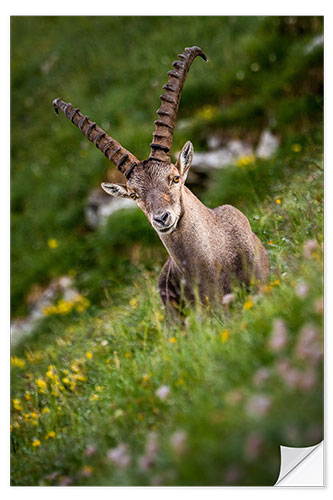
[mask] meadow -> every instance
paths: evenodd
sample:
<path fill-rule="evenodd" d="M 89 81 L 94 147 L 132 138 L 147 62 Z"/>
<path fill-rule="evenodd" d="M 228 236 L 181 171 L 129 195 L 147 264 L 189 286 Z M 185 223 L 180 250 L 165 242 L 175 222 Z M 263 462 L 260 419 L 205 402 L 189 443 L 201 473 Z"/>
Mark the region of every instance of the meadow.
<path fill-rule="evenodd" d="M 12 167 L 11 265 L 12 319 L 29 314 L 29 298 L 58 276 L 70 276 L 80 294 L 68 301 L 59 295 L 31 334 L 12 348 L 11 399 L 11 485 L 272 485 L 279 475 L 280 446 L 312 446 L 323 438 L 323 130 L 322 18 L 212 17 L 118 18 L 14 17 L 11 26 Z M 214 133 L 256 144 L 263 129 L 269 128 L 281 141 L 273 158 L 242 157 L 237 163 L 213 172 L 204 188 L 197 187 L 197 194 L 210 208 L 228 202 L 242 210 L 269 252 L 272 273 L 271 281 L 258 291 L 235 288 L 229 302 L 216 311 L 198 304 L 186 310 L 183 322 L 169 322 L 157 292 L 157 277 L 167 254 L 143 215 L 135 209 L 118 211 L 94 231 L 85 224 L 84 209 L 89 192 L 107 177 L 108 161 L 63 117 L 55 117 L 51 100 L 59 96 L 79 107 L 141 159 L 148 155 L 159 93 L 175 55 L 194 43 L 204 48 L 210 63 L 193 64 L 182 97 L 174 143 L 175 152 L 190 138 L 196 151 L 206 151 L 208 138 Z"/>

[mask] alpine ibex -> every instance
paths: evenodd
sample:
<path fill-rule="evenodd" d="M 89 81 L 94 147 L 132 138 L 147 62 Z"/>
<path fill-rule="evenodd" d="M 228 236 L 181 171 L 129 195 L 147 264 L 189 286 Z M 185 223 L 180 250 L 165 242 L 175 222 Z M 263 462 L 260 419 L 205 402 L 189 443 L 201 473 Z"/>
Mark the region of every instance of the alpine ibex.
<path fill-rule="evenodd" d="M 180 153 L 176 165 L 171 162 L 171 150 L 177 112 L 185 79 L 191 65 L 197 55 L 207 60 L 203 51 L 197 46 L 185 49 L 173 64 L 173 69 L 168 72 L 169 78 L 167 83 L 163 86 L 164 92 L 160 97 L 162 104 L 158 110 L 150 157 L 146 160 L 140 161 L 76 108 L 58 98 L 52 101 L 56 112 L 60 109 L 107 157 L 120 171 L 126 179 L 125 184 L 102 183 L 102 188 L 111 196 L 134 199 L 157 232 L 169 255 L 160 275 L 158 283 L 161 297 L 166 306 L 179 306 L 182 296 L 190 300 L 194 299 L 196 290 L 201 301 L 213 303 L 221 302 L 223 295 L 231 292 L 232 283 L 236 282 L 248 285 L 252 280 L 267 281 L 270 273 L 268 256 L 262 243 L 252 231 L 248 219 L 237 209 L 229 205 L 220 206 L 212 210 L 203 205 L 195 195 L 184 185 L 193 157 L 193 145 L 187 141 Z"/>

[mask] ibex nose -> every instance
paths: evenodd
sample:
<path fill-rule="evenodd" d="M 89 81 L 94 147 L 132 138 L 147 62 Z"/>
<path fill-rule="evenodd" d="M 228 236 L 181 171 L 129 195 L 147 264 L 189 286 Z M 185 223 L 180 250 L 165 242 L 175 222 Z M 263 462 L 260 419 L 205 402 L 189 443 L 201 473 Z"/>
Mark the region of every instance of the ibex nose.
<path fill-rule="evenodd" d="M 158 216 L 153 218 L 155 222 L 156 222 L 161 225 L 164 225 L 166 221 L 168 218 L 169 214 L 168 212 L 164 212 Z"/>

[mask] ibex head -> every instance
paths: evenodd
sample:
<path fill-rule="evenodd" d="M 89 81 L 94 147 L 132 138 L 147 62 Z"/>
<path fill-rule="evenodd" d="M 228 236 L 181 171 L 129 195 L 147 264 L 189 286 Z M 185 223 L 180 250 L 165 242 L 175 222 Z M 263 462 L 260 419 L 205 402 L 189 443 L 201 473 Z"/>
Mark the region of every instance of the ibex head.
<path fill-rule="evenodd" d="M 153 227 L 160 233 L 170 233 L 176 228 L 178 221 L 182 214 L 182 192 L 188 170 L 191 164 L 193 155 L 193 147 L 191 142 L 187 142 L 183 148 L 175 165 L 170 162 L 161 162 L 153 159 L 147 160 L 137 165 L 126 184 L 116 184 L 102 183 L 102 188 L 109 194 L 117 197 L 130 198 L 134 200 L 146 215 Z"/>
<path fill-rule="evenodd" d="M 160 233 L 170 233 L 175 229 L 182 214 L 182 191 L 193 156 L 193 145 L 188 141 L 184 146 L 175 165 L 171 161 L 171 150 L 175 125 L 181 94 L 188 70 L 196 56 L 201 56 L 204 60 L 208 60 L 202 50 L 198 47 L 192 47 L 186 49 L 173 64 L 174 69 L 168 72 L 169 78 L 168 82 L 163 86 L 164 92 L 160 97 L 162 103 L 157 112 L 159 119 L 155 121 L 155 130 L 153 134 L 153 141 L 150 145 L 151 153 L 149 158 L 141 162 L 113 139 L 70 104 L 64 102 L 58 98 L 53 102 L 56 112 L 60 108 L 64 113 L 86 136 L 91 141 L 113 162 L 124 175 L 127 180 L 127 184 L 118 184 L 102 183 L 102 188 L 109 194 L 116 197 L 132 198 L 144 212 L 155 229 Z"/>

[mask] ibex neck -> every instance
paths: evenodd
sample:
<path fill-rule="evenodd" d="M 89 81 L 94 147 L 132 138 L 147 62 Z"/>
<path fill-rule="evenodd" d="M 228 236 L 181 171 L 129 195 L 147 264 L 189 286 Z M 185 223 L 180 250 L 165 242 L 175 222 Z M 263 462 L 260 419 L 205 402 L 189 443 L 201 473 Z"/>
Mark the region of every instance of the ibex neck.
<path fill-rule="evenodd" d="M 170 256 L 181 271 L 186 272 L 187 276 L 197 274 L 197 269 L 202 265 L 206 266 L 211 261 L 212 255 L 212 249 L 210 244 L 212 227 L 214 224 L 214 216 L 213 212 L 200 202 L 200 201 L 186 186 L 183 191 L 182 201 L 183 209 L 183 213 L 176 228 L 171 234 L 159 235 Z"/>

